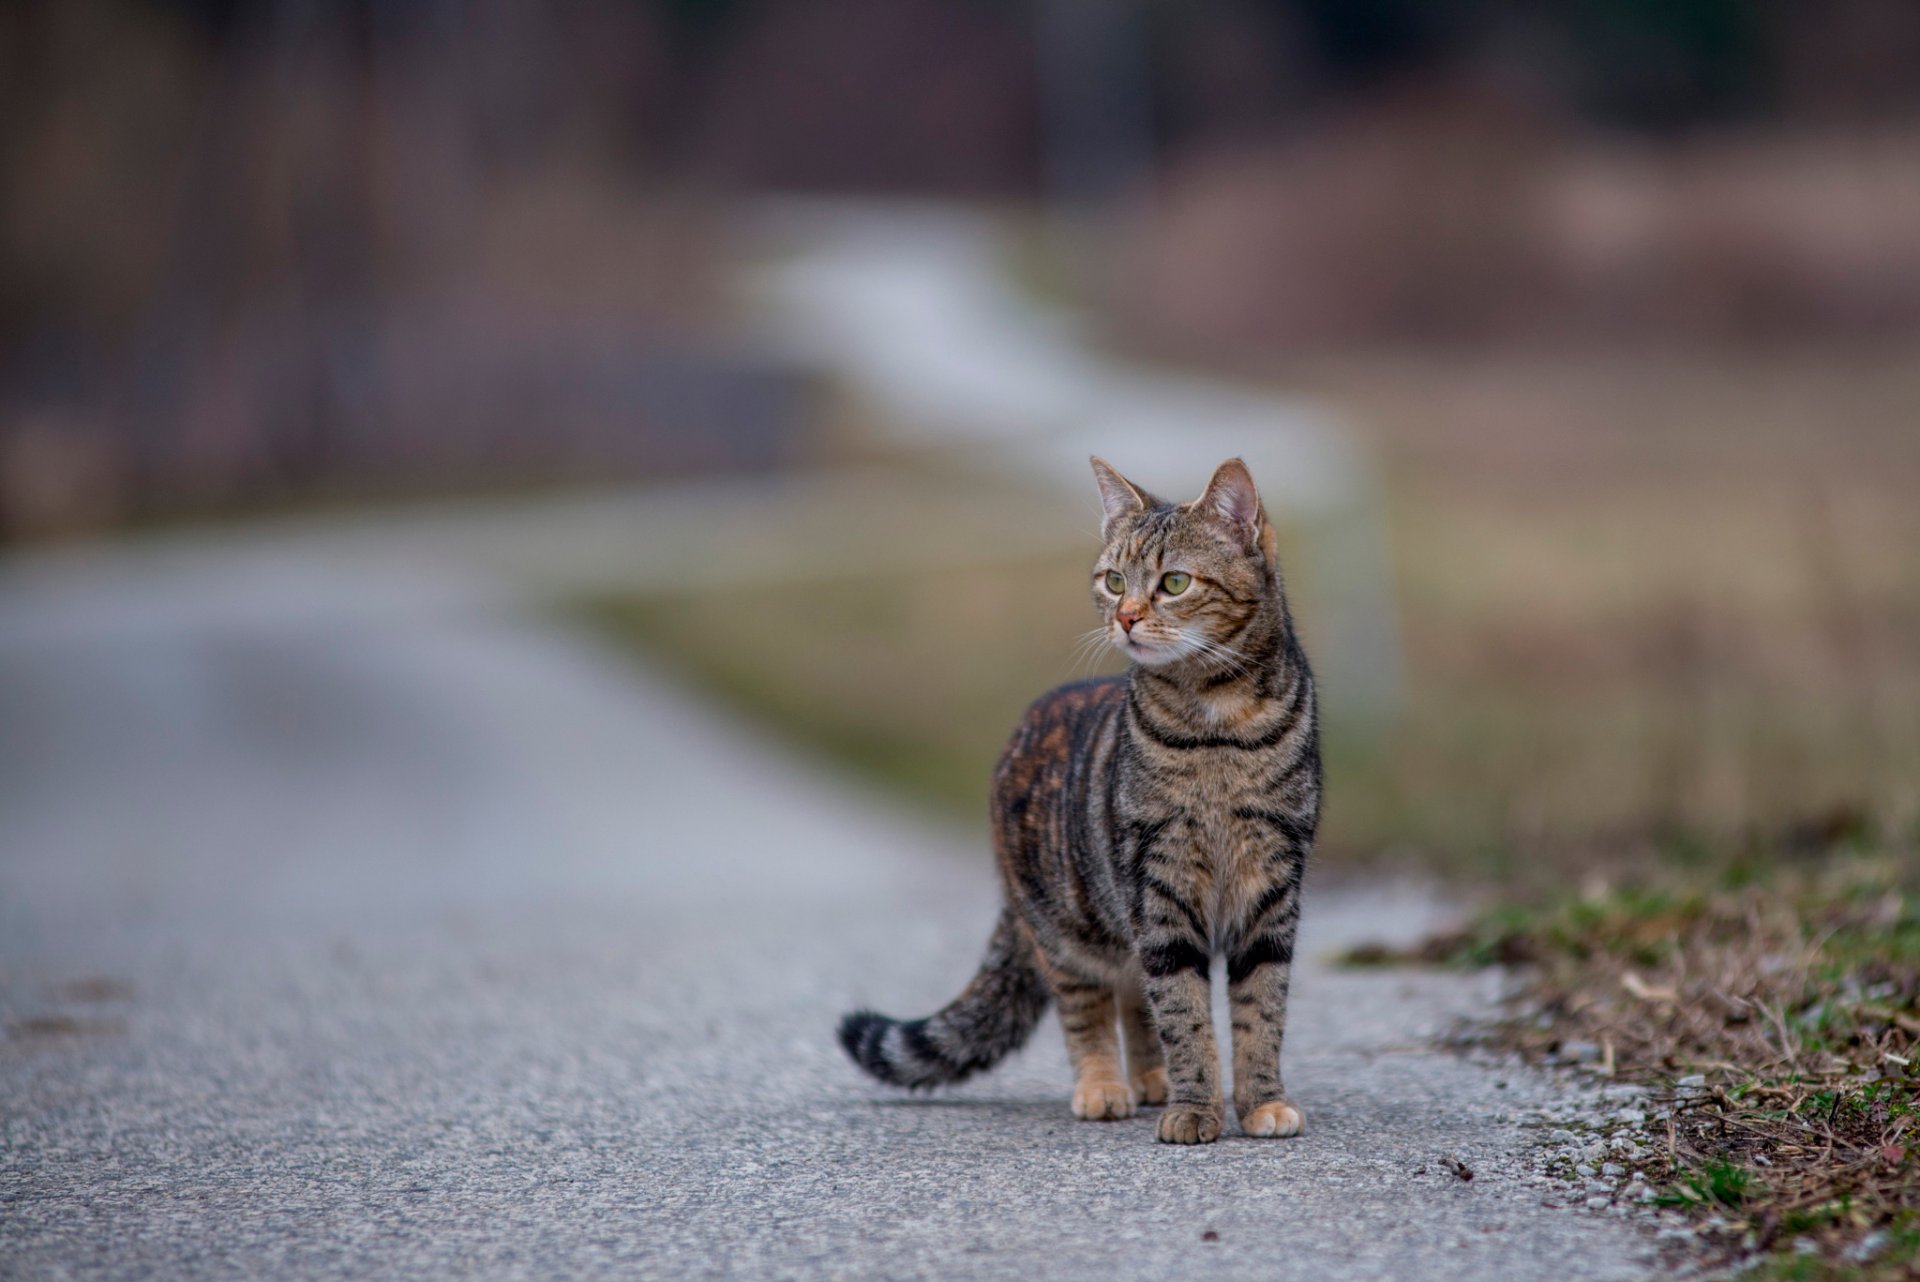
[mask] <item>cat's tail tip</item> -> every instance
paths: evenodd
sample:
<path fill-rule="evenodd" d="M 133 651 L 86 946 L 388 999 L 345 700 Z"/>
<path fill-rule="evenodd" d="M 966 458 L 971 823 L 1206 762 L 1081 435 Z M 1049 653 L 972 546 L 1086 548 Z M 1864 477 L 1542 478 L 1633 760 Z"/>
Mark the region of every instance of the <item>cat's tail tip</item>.
<path fill-rule="evenodd" d="M 864 1008 L 843 1016 L 838 1029 L 838 1040 L 850 1058 L 872 1077 L 884 1083 L 910 1089 L 928 1088 L 963 1076 L 927 1041 L 925 1020 L 901 1021 Z"/>
<path fill-rule="evenodd" d="M 883 1081 L 891 1080 L 891 1070 L 885 1058 L 880 1053 L 880 1044 L 884 1038 L 887 1027 L 897 1021 L 870 1010 L 863 1009 L 848 1013 L 841 1019 L 838 1029 L 838 1041 L 850 1058 L 864 1070 Z"/>

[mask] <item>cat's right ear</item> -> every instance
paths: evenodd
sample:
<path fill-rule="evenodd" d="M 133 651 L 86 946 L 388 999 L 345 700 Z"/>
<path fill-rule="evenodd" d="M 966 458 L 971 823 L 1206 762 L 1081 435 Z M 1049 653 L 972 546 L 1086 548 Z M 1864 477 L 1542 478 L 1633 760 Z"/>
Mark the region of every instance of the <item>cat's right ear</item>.
<path fill-rule="evenodd" d="M 1101 495 L 1104 512 L 1101 536 L 1107 537 L 1117 521 L 1145 510 L 1154 504 L 1152 497 L 1126 479 L 1104 460 L 1096 456 L 1090 456 L 1090 461 Z"/>

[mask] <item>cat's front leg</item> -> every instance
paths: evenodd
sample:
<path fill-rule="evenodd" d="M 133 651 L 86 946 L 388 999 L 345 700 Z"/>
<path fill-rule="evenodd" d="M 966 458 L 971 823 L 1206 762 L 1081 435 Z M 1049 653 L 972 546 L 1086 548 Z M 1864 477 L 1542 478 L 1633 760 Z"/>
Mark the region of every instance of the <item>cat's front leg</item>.
<path fill-rule="evenodd" d="M 1144 1105 L 1161 1105 L 1167 1101 L 1169 1080 L 1162 1046 L 1144 993 L 1138 984 L 1128 984 L 1118 992 L 1121 1023 L 1129 1076 L 1136 1101 Z"/>
<path fill-rule="evenodd" d="M 1291 965 L 1298 920 L 1297 879 L 1261 921 L 1228 954 L 1229 1004 L 1232 1031 L 1235 1109 L 1246 1135 L 1258 1137 L 1288 1137 L 1299 1134 L 1304 1124 L 1303 1112 L 1285 1096 L 1280 1063 L 1286 1020 Z"/>
<path fill-rule="evenodd" d="M 1120 1047 L 1116 1027 L 1116 996 L 1111 985 L 1083 978 L 1043 960 L 1043 967 L 1052 987 L 1076 1082 L 1070 1106 L 1075 1116 L 1083 1120 L 1116 1120 L 1132 1116 L 1135 1108 L 1134 1096 L 1121 1075 Z"/>
<path fill-rule="evenodd" d="M 1157 1135 L 1161 1142 L 1188 1144 L 1213 1142 L 1221 1133 L 1223 1109 L 1218 1073 L 1218 1053 L 1211 1020 L 1209 955 L 1197 940 L 1176 935 L 1165 935 L 1145 941 L 1139 951 L 1146 995 L 1164 1053 L 1169 1084 L 1167 1105 L 1159 1120 Z"/>

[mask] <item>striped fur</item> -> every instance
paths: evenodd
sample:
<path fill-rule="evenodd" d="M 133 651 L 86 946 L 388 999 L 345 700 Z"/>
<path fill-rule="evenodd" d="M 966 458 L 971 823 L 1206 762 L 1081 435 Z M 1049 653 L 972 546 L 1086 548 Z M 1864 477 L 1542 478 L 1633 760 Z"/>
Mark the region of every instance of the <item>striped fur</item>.
<path fill-rule="evenodd" d="M 1293 630 L 1277 562 L 1275 535 L 1241 461 L 1224 462 L 1200 499 L 1177 506 L 1158 501 L 1095 459 L 1107 519 L 1092 586 L 1111 641 L 1135 662 L 1127 675 L 1069 684 L 1042 697 L 1027 712 L 995 770 L 992 797 L 994 838 L 1007 901 L 981 970 L 958 999 L 928 1019 L 900 1022 L 865 1011 L 845 1018 L 841 1042 L 860 1065 L 880 1080 L 913 1088 L 957 1081 L 996 1062 L 1023 1042 L 1051 999 L 1057 1003 L 1076 1077 L 1072 1111 L 1089 1119 L 1126 1117 L 1141 1103 L 1166 1103 L 1157 1136 L 1174 1143 L 1211 1142 L 1221 1131 L 1223 1107 L 1209 997 L 1213 961 L 1224 959 L 1231 1015 L 1235 1109 L 1250 1135 L 1295 1135 L 1303 1117 L 1283 1092 L 1280 1058 L 1303 879 L 1318 822 L 1321 780 L 1313 680 Z"/>
<path fill-rule="evenodd" d="M 1025 933 L 1011 911 L 1003 911 L 979 972 L 960 995 L 932 1017 L 900 1022 L 870 1011 L 851 1012 L 840 1024 L 839 1039 L 850 1056 L 878 1080 L 913 1089 L 957 1082 L 992 1065 L 1025 1043 L 1052 996 L 1036 966 Z"/>

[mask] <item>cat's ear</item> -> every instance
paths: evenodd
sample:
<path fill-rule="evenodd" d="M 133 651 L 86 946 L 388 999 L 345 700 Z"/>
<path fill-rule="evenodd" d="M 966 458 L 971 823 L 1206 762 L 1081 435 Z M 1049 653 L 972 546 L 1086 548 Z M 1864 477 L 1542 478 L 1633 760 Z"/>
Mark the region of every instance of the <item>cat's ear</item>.
<path fill-rule="evenodd" d="M 1214 472 L 1203 494 L 1194 502 L 1193 507 L 1208 517 L 1220 530 L 1249 553 L 1260 545 L 1265 518 L 1253 480 L 1244 462 L 1237 457 L 1224 461 Z"/>
<path fill-rule="evenodd" d="M 1155 505 L 1156 501 L 1148 494 L 1127 480 L 1104 460 L 1092 455 L 1090 461 L 1101 495 L 1104 511 L 1102 529 L 1103 538 L 1109 533 L 1116 521 L 1135 514 Z"/>

